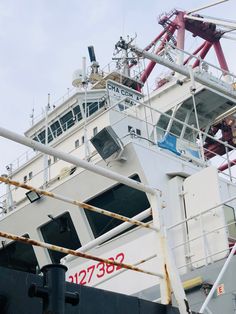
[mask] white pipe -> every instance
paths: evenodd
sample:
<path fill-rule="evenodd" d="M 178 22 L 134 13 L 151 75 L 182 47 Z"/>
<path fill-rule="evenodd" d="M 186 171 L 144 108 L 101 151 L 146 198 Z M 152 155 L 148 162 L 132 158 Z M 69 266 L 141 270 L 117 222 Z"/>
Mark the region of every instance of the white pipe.
<path fill-rule="evenodd" d="M 205 310 L 215 291 L 225 272 L 232 258 L 233 257 L 236 250 L 236 243 L 235 243 L 231 251 L 218 276 L 206 299 L 203 304 L 199 312 L 200 313 L 204 313 Z"/>
<path fill-rule="evenodd" d="M 121 232 L 125 230 L 129 227 L 130 227 L 130 223 L 126 222 L 125 222 L 109 231 L 95 239 L 86 244 L 76 251 L 83 252 L 85 252 L 93 248 L 98 245 L 99 245 L 105 241 L 109 240 L 110 238 L 115 236 Z M 147 209 L 141 213 L 131 218 L 139 221 L 141 221 L 146 218 L 151 214 L 151 209 Z M 69 255 L 65 257 L 60 261 L 64 264 L 70 262 L 76 258 L 76 256 Z"/>
<path fill-rule="evenodd" d="M 222 26 L 226 27 L 230 29 L 236 29 L 236 25 L 235 23 L 219 21 L 216 19 L 204 18 L 188 15 L 183 16 L 188 19 L 195 20 L 203 22 L 211 23 Z"/>
<path fill-rule="evenodd" d="M 166 45 L 171 47 L 176 50 L 182 51 L 184 54 L 188 55 L 192 58 L 197 59 L 195 60 L 199 60 L 199 62 L 202 62 L 203 60 L 199 57 L 188 52 L 188 51 L 180 49 L 181 48 L 178 48 L 171 43 L 169 42 L 167 43 L 166 44 Z M 236 78 L 236 75 L 234 73 L 224 70 L 218 66 L 216 66 L 216 65 L 209 62 L 204 59 L 204 62 L 205 63 L 209 66 L 213 67 L 213 68 L 233 77 Z"/>
<path fill-rule="evenodd" d="M 48 103 L 45 107 L 45 139 L 45 144 L 47 147 L 48 143 L 48 113 L 50 106 L 50 94 L 48 94 Z M 43 185 L 45 189 L 46 189 L 49 178 L 48 177 L 48 166 L 49 168 L 48 161 L 48 156 L 49 155 L 45 154 L 43 159 L 44 161 L 44 183 Z"/>
<path fill-rule="evenodd" d="M 69 163 L 83 168 L 87 170 L 103 176 L 141 191 L 155 195 L 157 190 L 140 182 L 131 179 L 100 166 L 94 165 L 77 157 L 71 155 L 64 152 L 48 146 L 42 144 L 31 139 L 1 127 L 0 128 L 0 136 L 29 147 L 35 150 L 41 151 L 46 154 L 54 156 Z"/>
<path fill-rule="evenodd" d="M 236 38 L 234 37 L 223 34 L 221 37 L 223 37 L 223 38 L 231 40 L 236 41 Z"/>
<path fill-rule="evenodd" d="M 196 125 L 196 126 L 198 130 L 199 135 L 200 147 L 201 155 L 203 162 L 205 162 L 204 153 L 203 143 L 202 136 L 199 124 L 199 120 L 198 117 L 196 104 L 195 97 L 196 86 L 195 84 L 193 70 L 191 66 L 189 64 L 188 67 L 190 76 L 191 84 L 192 82 L 191 90 L 193 105 L 195 115 Z"/>
<path fill-rule="evenodd" d="M 181 66 L 171 62 L 153 53 L 148 52 L 135 46 L 131 46 L 131 50 L 135 52 L 139 55 L 141 55 L 146 58 L 157 63 L 167 67 L 178 73 L 179 73 L 189 78 L 190 76 L 188 69 L 185 66 Z M 236 92 L 232 90 L 230 90 L 231 86 L 229 83 L 229 88 L 227 88 L 210 80 L 203 75 L 198 73 L 194 73 L 194 80 L 199 83 L 204 85 L 217 91 L 225 95 L 225 96 L 230 97 L 236 100 Z"/>
<path fill-rule="evenodd" d="M 187 12 L 187 14 L 189 14 L 205 9 L 219 4 L 222 3 L 229 1 L 230 0 L 218 0 L 220 1 L 216 1 L 210 4 L 197 8 Z"/>
<path fill-rule="evenodd" d="M 236 20 L 229 19 L 216 17 L 209 16 L 201 14 L 201 17 L 206 18 L 213 19 L 225 22 L 234 23 L 236 23 Z"/>

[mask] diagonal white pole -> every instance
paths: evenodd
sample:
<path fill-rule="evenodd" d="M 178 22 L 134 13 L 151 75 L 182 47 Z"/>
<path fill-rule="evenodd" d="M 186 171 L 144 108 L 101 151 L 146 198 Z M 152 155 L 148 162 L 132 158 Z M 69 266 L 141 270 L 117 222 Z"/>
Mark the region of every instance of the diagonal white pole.
<path fill-rule="evenodd" d="M 233 256 L 236 251 L 236 243 L 235 243 L 228 257 L 219 274 L 212 288 L 209 293 L 200 310 L 199 313 L 204 313 L 205 309 L 206 311 L 207 306 L 213 295 L 217 287 L 225 272 Z"/>
<path fill-rule="evenodd" d="M 24 145 L 46 154 L 54 156 L 69 163 L 83 168 L 87 170 L 103 176 L 111 179 L 118 182 L 144 192 L 152 194 L 157 194 L 155 189 L 140 182 L 136 181 L 114 172 L 108 169 L 93 164 L 64 152 L 46 145 L 42 144 L 24 136 L 16 133 L 4 128 L 0 127 L 0 136 L 1 136 L 13 141 Z"/>
<path fill-rule="evenodd" d="M 201 10 L 217 5 L 228 1 L 230 0 L 217 0 L 219 1 L 214 1 L 214 2 L 201 7 L 196 8 L 189 11 L 186 13 L 189 14 L 194 13 Z"/>

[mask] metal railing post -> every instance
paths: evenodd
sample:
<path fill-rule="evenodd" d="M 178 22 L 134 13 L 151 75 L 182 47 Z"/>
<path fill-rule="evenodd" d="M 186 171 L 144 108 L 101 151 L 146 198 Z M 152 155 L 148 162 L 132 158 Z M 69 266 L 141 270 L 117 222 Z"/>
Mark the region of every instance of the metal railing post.
<path fill-rule="evenodd" d="M 149 198 L 152 210 L 154 227 L 159 230 L 159 232 L 155 232 L 154 237 L 155 235 L 156 250 L 158 257 L 158 262 L 160 269 L 159 271 L 164 274 L 163 278 L 159 278 L 160 284 L 161 299 L 161 303 L 166 304 L 171 304 L 171 292 L 173 291 L 176 300 L 180 314 L 190 314 L 191 312 L 183 287 L 179 274 L 177 267 L 176 267 L 174 259 L 169 246 L 165 228 L 162 220 L 161 209 L 161 194 L 157 191 L 157 195 L 150 195 Z"/>

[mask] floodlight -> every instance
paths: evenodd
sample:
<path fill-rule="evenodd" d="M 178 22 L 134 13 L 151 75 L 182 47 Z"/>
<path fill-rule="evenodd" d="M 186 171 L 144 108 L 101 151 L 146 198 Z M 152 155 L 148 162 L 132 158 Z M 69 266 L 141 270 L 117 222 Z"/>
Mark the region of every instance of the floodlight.
<path fill-rule="evenodd" d="M 122 143 L 117 135 L 111 127 L 112 126 L 109 126 L 104 128 L 91 139 L 91 142 L 96 149 L 100 156 L 105 160 L 112 156 L 112 155 L 116 153 L 117 154 L 114 156 L 114 160 L 115 159 L 119 158 L 123 150 L 123 146 Z"/>
<path fill-rule="evenodd" d="M 36 193 L 38 192 L 32 191 L 30 191 L 25 194 L 31 203 L 32 203 L 40 199 L 41 198 L 40 194 Z"/>

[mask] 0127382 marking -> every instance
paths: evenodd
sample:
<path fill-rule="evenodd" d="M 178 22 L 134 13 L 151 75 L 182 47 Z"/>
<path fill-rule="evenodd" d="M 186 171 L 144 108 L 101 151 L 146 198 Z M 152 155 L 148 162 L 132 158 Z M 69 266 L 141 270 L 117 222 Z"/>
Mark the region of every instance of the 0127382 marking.
<path fill-rule="evenodd" d="M 68 281 L 74 283 L 78 284 L 85 285 L 89 283 L 95 278 L 99 279 L 103 277 L 103 276 L 107 274 L 111 274 L 116 271 L 122 268 L 119 266 L 114 265 L 110 264 L 106 264 L 103 262 L 98 262 L 100 263 L 93 264 L 84 269 L 81 269 L 80 271 L 73 274 L 68 277 Z M 107 260 L 115 261 L 119 263 L 123 263 L 125 256 L 123 252 L 119 253 L 114 257 L 107 258 L 109 259 Z"/>

